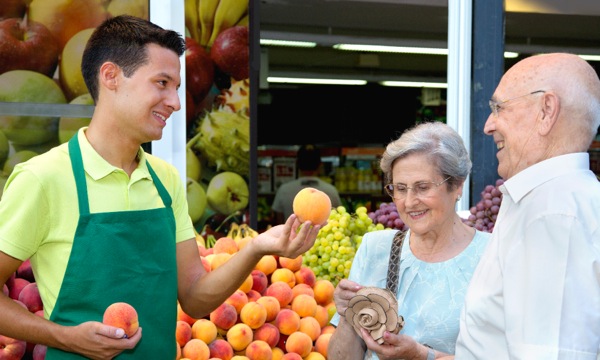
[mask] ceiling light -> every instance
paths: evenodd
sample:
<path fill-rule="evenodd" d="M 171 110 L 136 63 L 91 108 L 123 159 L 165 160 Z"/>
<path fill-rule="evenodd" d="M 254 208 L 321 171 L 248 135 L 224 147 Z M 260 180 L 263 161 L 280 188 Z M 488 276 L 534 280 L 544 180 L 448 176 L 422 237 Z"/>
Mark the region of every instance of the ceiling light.
<path fill-rule="evenodd" d="M 578 56 L 587 61 L 600 61 L 600 55 L 578 55 Z"/>
<path fill-rule="evenodd" d="M 312 48 L 317 46 L 317 43 L 314 42 L 300 41 L 278 40 L 270 39 L 260 39 L 260 45 L 275 46 L 297 47 Z"/>
<path fill-rule="evenodd" d="M 379 84 L 384 86 L 405 87 L 431 88 L 447 88 L 447 83 L 433 82 L 411 81 L 380 81 Z"/>
<path fill-rule="evenodd" d="M 516 52 L 512 52 L 506 51 L 504 53 L 504 58 L 517 58 L 519 55 L 520 54 Z"/>
<path fill-rule="evenodd" d="M 433 48 L 415 47 L 393 46 L 374 45 L 358 44 L 336 44 L 332 47 L 339 50 L 356 51 L 379 52 L 406 53 L 420 54 L 443 55 L 448 55 L 448 50 L 444 48 Z"/>
<path fill-rule="evenodd" d="M 313 84 L 340 85 L 364 85 L 368 82 L 366 80 L 350 79 L 336 79 L 314 78 L 304 78 L 282 77 L 267 77 L 267 81 L 270 83 L 290 83 Z"/>

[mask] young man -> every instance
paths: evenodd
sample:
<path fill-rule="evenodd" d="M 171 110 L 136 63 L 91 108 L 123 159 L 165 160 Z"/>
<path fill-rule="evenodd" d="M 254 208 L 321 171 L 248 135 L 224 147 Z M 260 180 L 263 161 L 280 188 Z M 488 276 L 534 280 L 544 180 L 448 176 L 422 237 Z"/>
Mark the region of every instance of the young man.
<path fill-rule="evenodd" d="M 295 216 L 290 216 L 285 223 L 257 236 L 231 260 L 213 272 L 206 273 L 200 259 L 186 201 L 186 191 L 175 168 L 170 164 L 143 151 L 141 144 L 160 139 L 166 122 L 180 106 L 177 90 L 180 85 L 180 59 L 185 49 L 185 41 L 180 35 L 138 18 L 120 16 L 108 20 L 97 28 L 89 40 L 82 62 L 83 75 L 96 107 L 91 123 L 68 142 L 17 166 L 8 181 L 0 205 L 0 283 L 4 284 L 24 260 L 30 259 L 44 304 L 45 318 L 30 313 L 8 297 L 0 295 L 0 334 L 49 346 L 46 359 L 87 357 L 95 359 L 108 358 L 169 359 L 176 357 L 174 339 L 178 300 L 186 313 L 195 318 L 203 317 L 219 305 L 242 284 L 257 262 L 267 253 L 296 258 L 311 247 L 322 224 L 304 223 L 297 234 L 299 223 Z M 100 323 L 106 306 L 119 301 L 128 302 L 137 309 L 141 328 L 131 338 L 123 338 L 123 330 Z"/>

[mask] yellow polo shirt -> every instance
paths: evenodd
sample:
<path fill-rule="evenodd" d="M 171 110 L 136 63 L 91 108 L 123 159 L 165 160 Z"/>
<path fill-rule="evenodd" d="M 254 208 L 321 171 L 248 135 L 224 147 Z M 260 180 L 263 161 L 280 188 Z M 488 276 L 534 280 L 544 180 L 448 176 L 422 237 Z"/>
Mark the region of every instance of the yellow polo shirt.
<path fill-rule="evenodd" d="M 79 218 L 77 191 L 68 150 L 68 143 L 65 143 L 16 166 L 6 183 L 0 204 L 0 251 L 23 261 L 30 258 L 44 307 L 45 317 L 49 318 L 55 304 L 66 268 Z M 147 159 L 170 195 L 176 223 L 176 241 L 181 242 L 195 237 L 186 201 L 186 190 L 176 168 L 162 159 L 139 150 L 140 163 L 130 178 L 124 171 L 109 164 L 90 145 L 84 134 L 85 129 L 81 129 L 78 134 L 87 183 L 90 213 L 153 209 L 164 206 L 146 165 Z"/>

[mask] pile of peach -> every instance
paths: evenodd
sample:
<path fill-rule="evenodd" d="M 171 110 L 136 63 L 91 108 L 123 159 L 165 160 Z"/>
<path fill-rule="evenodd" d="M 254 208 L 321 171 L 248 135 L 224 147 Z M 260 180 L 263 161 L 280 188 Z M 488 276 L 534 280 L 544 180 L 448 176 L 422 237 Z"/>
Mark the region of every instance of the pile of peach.
<path fill-rule="evenodd" d="M 30 260 L 25 260 L 18 269 L 6 282 L 3 287 L 4 294 L 11 298 L 22 306 L 26 308 L 31 312 L 43 317 L 43 306 L 39 291 L 31 267 Z M 9 358 L 29 358 L 35 360 L 39 360 L 44 359 L 46 352 L 46 346 L 40 344 L 28 343 L 22 340 L 10 338 L 0 334 L 0 359 L 4 359 L 3 354 L 11 354 Z"/>
<path fill-rule="evenodd" d="M 266 255 L 259 262 L 240 288 L 206 318 L 193 319 L 179 308 L 176 335 L 176 340 L 179 346 L 177 359 L 186 360 L 206 360 L 210 359 L 235 360 L 279 360 L 323 360 L 327 358 L 327 348 L 329 340 L 335 328 L 328 322 L 335 312 L 333 300 L 334 285 L 328 280 L 317 280 L 313 270 L 302 265 L 302 255 L 295 259 Z M 213 248 L 209 249 L 199 246 L 200 254 L 206 269 L 210 271 L 220 266 L 244 246 L 243 242 L 227 237 L 218 238 Z"/>

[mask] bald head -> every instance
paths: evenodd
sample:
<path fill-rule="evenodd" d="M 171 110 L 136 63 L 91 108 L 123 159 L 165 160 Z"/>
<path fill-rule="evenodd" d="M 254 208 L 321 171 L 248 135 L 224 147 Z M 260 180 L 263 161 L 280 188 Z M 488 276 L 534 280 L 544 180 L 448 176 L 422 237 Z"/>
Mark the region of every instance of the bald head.
<path fill-rule="evenodd" d="M 561 137 L 574 148 L 566 150 L 567 152 L 587 150 L 597 132 L 600 122 L 600 80 L 596 72 L 587 62 L 576 55 L 564 53 L 552 53 L 532 56 L 520 61 L 508 70 L 502 79 L 499 87 L 503 86 L 510 87 L 517 93 L 524 93 L 528 91 L 543 90 L 556 94 L 560 105 L 556 125 L 553 129 L 554 135 Z"/>

